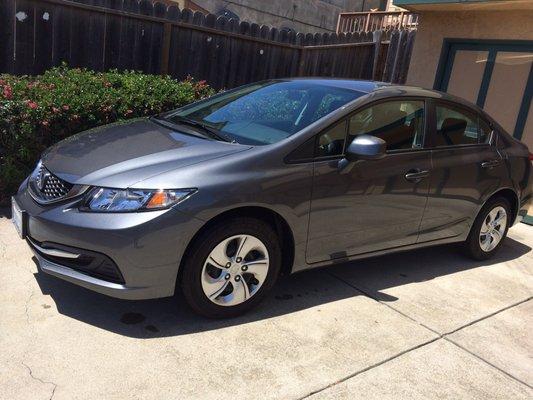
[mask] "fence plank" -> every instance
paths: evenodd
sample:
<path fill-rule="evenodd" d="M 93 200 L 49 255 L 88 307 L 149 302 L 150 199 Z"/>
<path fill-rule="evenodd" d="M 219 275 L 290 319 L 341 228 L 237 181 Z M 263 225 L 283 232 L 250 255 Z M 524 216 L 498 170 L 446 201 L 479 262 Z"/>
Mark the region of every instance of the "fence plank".
<path fill-rule="evenodd" d="M 399 38 L 399 31 L 396 30 L 391 33 L 389 43 L 385 65 L 382 79 L 385 81 L 390 81 L 391 79 L 394 66 L 394 61 L 398 50 Z"/>
<path fill-rule="evenodd" d="M 249 81 L 256 81 L 260 80 L 259 63 L 260 58 L 259 53 L 260 48 L 261 44 L 257 42 L 252 42 L 250 48 L 250 60 L 251 58 L 250 67 L 250 72 Z M 256 23 L 252 23 L 250 26 L 250 36 L 257 38 L 261 37 L 260 36 L 260 26 Z"/>
<path fill-rule="evenodd" d="M 206 62 L 199 62 L 200 70 L 197 76 L 193 74 L 193 76 L 203 80 L 210 80 L 210 70 L 212 66 L 212 63 L 216 62 L 216 48 L 218 40 L 218 35 L 206 34 L 201 33 L 201 37 L 205 44 L 201 47 L 202 51 L 200 55 L 200 59 Z M 216 23 L 216 16 L 213 14 L 207 14 L 203 21 L 203 26 L 211 28 L 214 28 Z"/>
<path fill-rule="evenodd" d="M 87 11 L 72 8 L 69 17 L 71 22 L 70 26 L 69 57 L 69 65 L 73 67 L 82 67 L 88 65 L 87 48 L 88 37 L 87 20 Z"/>
<path fill-rule="evenodd" d="M 213 56 L 209 64 L 209 75 L 207 79 L 208 82 L 212 82 L 213 87 L 217 89 L 223 88 L 225 84 L 225 80 L 229 63 L 229 58 L 227 57 L 228 49 L 227 50 L 228 43 L 226 35 L 215 35 L 215 48 Z M 222 31 L 226 31 L 229 23 L 229 20 L 224 16 L 219 16 L 215 22 L 215 29 Z"/>
<path fill-rule="evenodd" d="M 270 53 L 269 57 L 268 68 L 268 75 L 271 79 L 277 77 L 276 75 L 277 61 L 280 56 L 281 48 L 277 46 L 273 46 Z M 274 42 L 279 41 L 279 30 L 274 27 L 270 29 L 269 39 Z"/>
<path fill-rule="evenodd" d="M 238 57 L 239 53 L 239 45 L 238 40 L 234 37 L 230 37 L 229 52 L 229 70 L 227 74 L 227 78 L 224 86 L 229 88 L 237 86 L 237 77 L 239 62 L 240 61 Z M 229 22 L 228 30 L 233 33 L 239 32 L 240 26 L 239 21 L 232 18 Z"/>
<path fill-rule="evenodd" d="M 156 74 L 160 74 L 162 71 L 162 61 L 163 57 L 162 54 L 164 43 L 164 36 L 165 24 L 156 23 L 152 25 L 152 32 L 150 54 L 150 64 L 149 73 Z M 167 6 L 160 2 L 155 2 L 153 5 L 153 14 L 155 17 L 164 18 L 166 17 Z M 167 28 L 167 30 L 170 31 L 170 27 Z"/>
<path fill-rule="evenodd" d="M 179 27 L 179 28 L 173 30 L 178 32 L 175 49 L 171 53 L 170 57 L 175 59 L 175 69 L 171 73 L 171 75 L 179 79 L 183 79 L 187 76 L 188 64 L 195 54 L 191 53 L 194 49 L 191 50 L 191 37 L 192 31 L 184 28 Z M 182 22 L 192 23 L 193 19 L 193 12 L 189 9 L 183 9 L 180 17 Z"/>
<path fill-rule="evenodd" d="M 268 71 L 270 60 L 272 53 L 272 46 L 267 44 L 260 45 L 259 51 L 257 56 L 259 59 L 258 76 L 258 80 L 264 80 L 268 78 Z M 264 25 L 260 26 L 260 38 L 265 39 L 263 40 L 268 40 L 270 33 L 270 27 Z"/>
<path fill-rule="evenodd" d="M 203 64 L 201 60 L 205 60 L 207 55 L 207 46 L 210 40 L 210 34 L 204 31 L 192 30 L 184 28 L 184 32 L 188 32 L 189 38 L 187 52 L 182 53 L 186 59 L 185 68 L 185 76 L 191 76 L 199 79 L 203 79 L 203 75 L 205 68 L 205 61 Z M 195 25 L 204 27 L 205 23 L 206 15 L 196 10 L 193 15 L 193 24 Z"/>
<path fill-rule="evenodd" d="M 139 24 L 139 28 L 136 33 L 138 46 L 136 46 L 135 61 L 135 68 L 147 73 L 151 72 L 151 61 L 152 33 L 153 22 L 147 20 L 141 20 Z M 139 11 L 140 15 L 153 16 L 153 3 L 149 0 L 140 0 L 139 5 Z"/>
<path fill-rule="evenodd" d="M 415 38 L 416 32 L 410 30 L 407 36 L 406 45 L 402 55 L 402 62 L 398 79 L 398 83 L 404 84 L 406 82 L 409 65 Z"/>
<path fill-rule="evenodd" d="M 86 54 L 86 63 L 82 66 L 86 66 L 90 69 L 101 71 L 104 69 L 104 54 L 105 46 L 104 42 L 105 38 L 105 14 L 93 12 L 84 15 L 85 22 L 84 20 L 85 29 L 87 29 L 87 18 L 88 20 L 88 34 L 86 37 L 87 41 L 85 45 L 87 49 Z M 96 6 L 104 6 L 104 0 L 90 0 L 90 4 Z"/>
<path fill-rule="evenodd" d="M 121 33 L 123 26 L 123 18 L 112 14 L 107 14 L 105 22 L 105 41 L 104 64 L 104 70 L 107 70 L 120 67 L 120 53 L 124 46 L 121 45 Z M 123 10 L 123 0 L 105 0 L 104 5 L 110 9 Z"/>
<path fill-rule="evenodd" d="M 53 53 L 53 21 L 55 17 L 54 9 L 53 5 L 46 3 L 37 3 L 35 6 L 35 32 L 34 55 L 34 64 L 32 74 L 40 74 L 54 65 L 52 57 Z"/>
<path fill-rule="evenodd" d="M 237 44 L 239 51 L 240 55 L 239 59 L 239 63 L 237 67 L 237 86 L 244 84 L 248 81 L 248 76 L 250 67 L 250 61 L 251 53 L 250 49 L 251 43 L 247 42 L 238 41 Z M 250 32 L 250 24 L 244 20 L 239 23 L 239 33 L 243 35 L 248 35 Z"/>
<path fill-rule="evenodd" d="M 138 24 L 134 19 L 126 17 L 121 17 L 120 43 L 119 44 L 120 48 L 118 66 L 119 70 L 135 69 L 135 57 L 137 46 L 137 34 Z M 135 0 L 123 0 L 123 11 L 134 13 L 139 11 L 139 3 Z"/>
<path fill-rule="evenodd" d="M 15 73 L 14 62 L 14 50 L 15 14 L 15 0 L 4 0 L 0 8 L 0 38 L 3 38 L 0 41 L 0 73 Z"/>
<path fill-rule="evenodd" d="M 290 67 L 289 62 L 290 64 L 290 57 L 292 53 L 289 49 L 285 48 L 281 48 L 281 56 L 278 62 L 278 65 L 276 77 L 284 78 L 289 76 Z M 290 43 L 289 33 L 285 30 L 282 30 L 280 33 L 279 39 L 281 43 Z"/>
<path fill-rule="evenodd" d="M 177 67 L 176 63 L 177 61 L 176 53 L 178 50 L 177 46 L 179 34 L 179 27 L 171 25 L 170 44 L 168 58 L 168 68 L 167 73 L 173 77 Z M 181 17 L 180 9 L 176 6 L 169 6 L 167 10 L 167 19 L 170 21 L 179 21 Z"/>
<path fill-rule="evenodd" d="M 378 72 L 379 58 L 381 52 L 381 48 L 380 43 L 381 45 L 382 31 L 380 30 L 373 32 L 373 43 L 374 45 L 372 61 L 372 79 L 377 80 L 378 80 L 379 70 Z"/>
<path fill-rule="evenodd" d="M 15 46 L 16 46 L 15 57 L 15 71 L 20 74 L 32 74 L 33 70 L 34 56 L 33 58 L 34 44 L 34 15 L 35 7 L 33 1 L 21 0 L 16 1 Z"/>
<path fill-rule="evenodd" d="M 391 77 L 391 82 L 398 83 L 401 72 L 402 61 L 402 55 L 405 51 L 408 33 L 403 29 L 400 33 L 398 47 L 395 57 L 393 71 Z"/>
<path fill-rule="evenodd" d="M 52 61 L 53 65 L 57 66 L 65 63 L 69 64 L 70 60 L 71 18 L 71 14 L 73 10 L 57 5 L 53 5 L 54 14 L 52 31 L 53 39 L 53 44 Z"/>

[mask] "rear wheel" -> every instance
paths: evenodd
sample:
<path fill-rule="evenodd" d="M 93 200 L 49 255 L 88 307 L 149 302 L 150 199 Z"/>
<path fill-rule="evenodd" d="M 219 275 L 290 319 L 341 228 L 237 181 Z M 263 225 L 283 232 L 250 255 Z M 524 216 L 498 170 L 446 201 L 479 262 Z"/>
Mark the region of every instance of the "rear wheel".
<path fill-rule="evenodd" d="M 504 198 L 496 198 L 491 200 L 483 207 L 475 221 L 465 245 L 466 254 L 475 259 L 482 260 L 487 259 L 493 256 L 501 246 L 507 233 L 511 217 L 509 202 Z"/>
<path fill-rule="evenodd" d="M 193 309 L 200 314 L 213 318 L 222 318 L 240 315 L 259 303 L 276 281 L 281 265 L 281 251 L 277 236 L 271 227 L 262 221 L 252 218 L 240 218 L 221 222 L 202 234 L 194 243 L 185 260 L 181 284 L 185 298 Z"/>

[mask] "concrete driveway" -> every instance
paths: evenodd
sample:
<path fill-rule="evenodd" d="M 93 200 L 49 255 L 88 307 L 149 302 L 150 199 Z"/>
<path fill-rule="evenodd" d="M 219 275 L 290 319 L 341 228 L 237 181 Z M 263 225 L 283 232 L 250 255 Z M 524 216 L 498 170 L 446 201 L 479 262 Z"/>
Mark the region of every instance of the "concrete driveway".
<path fill-rule="evenodd" d="M 373 398 L 533 399 L 533 227 L 520 224 L 512 229 L 497 258 L 487 262 L 474 262 L 464 258 L 452 245 L 383 257 L 301 274 L 282 279 L 275 291 L 258 309 L 246 316 L 226 321 L 211 321 L 196 316 L 177 298 L 135 302 L 120 301 L 96 294 L 38 272 L 27 244 L 18 239 L 8 218 L 0 216 L 0 398 L 11 399 L 219 399 L 338 399 Z"/>

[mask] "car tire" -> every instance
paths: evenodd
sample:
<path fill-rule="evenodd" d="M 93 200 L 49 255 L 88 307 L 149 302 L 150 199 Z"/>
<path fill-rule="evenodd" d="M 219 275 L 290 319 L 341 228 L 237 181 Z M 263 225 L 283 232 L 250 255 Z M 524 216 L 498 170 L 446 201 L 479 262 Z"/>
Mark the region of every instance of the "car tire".
<path fill-rule="evenodd" d="M 182 291 L 187 302 L 195 312 L 209 318 L 228 318 L 240 315 L 254 307 L 261 301 L 276 282 L 281 266 L 281 249 L 278 237 L 270 225 L 261 220 L 247 217 L 224 220 L 209 228 L 199 235 L 186 253 L 181 278 Z M 242 250 L 247 254 L 236 253 Z"/>
<path fill-rule="evenodd" d="M 512 218 L 509 201 L 502 197 L 498 197 L 488 201 L 480 211 L 472 227 L 468 237 L 463 247 L 466 255 L 476 260 L 485 260 L 491 258 L 500 248 L 506 236 Z M 496 220 L 502 217 L 504 211 L 505 215 L 504 224 L 500 219 L 500 225 Z M 500 238 L 497 242 L 493 238 Z"/>

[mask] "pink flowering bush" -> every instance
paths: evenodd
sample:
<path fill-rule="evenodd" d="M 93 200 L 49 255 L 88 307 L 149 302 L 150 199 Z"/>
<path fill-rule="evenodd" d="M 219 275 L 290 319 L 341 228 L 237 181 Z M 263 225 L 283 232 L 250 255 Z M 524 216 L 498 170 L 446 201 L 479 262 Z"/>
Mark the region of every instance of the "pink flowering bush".
<path fill-rule="evenodd" d="M 196 81 L 190 78 L 184 81 L 177 81 L 167 76 L 148 75 L 130 71 L 123 72 L 113 71 L 102 73 L 81 69 L 71 69 L 64 66 L 49 70 L 39 77 L 0 75 L 0 204 L 5 204 L 18 185 L 32 169 L 43 150 L 60 140 L 78 132 L 100 125 L 120 120 L 151 115 L 173 109 L 213 94 L 213 90 L 203 81 Z"/>

